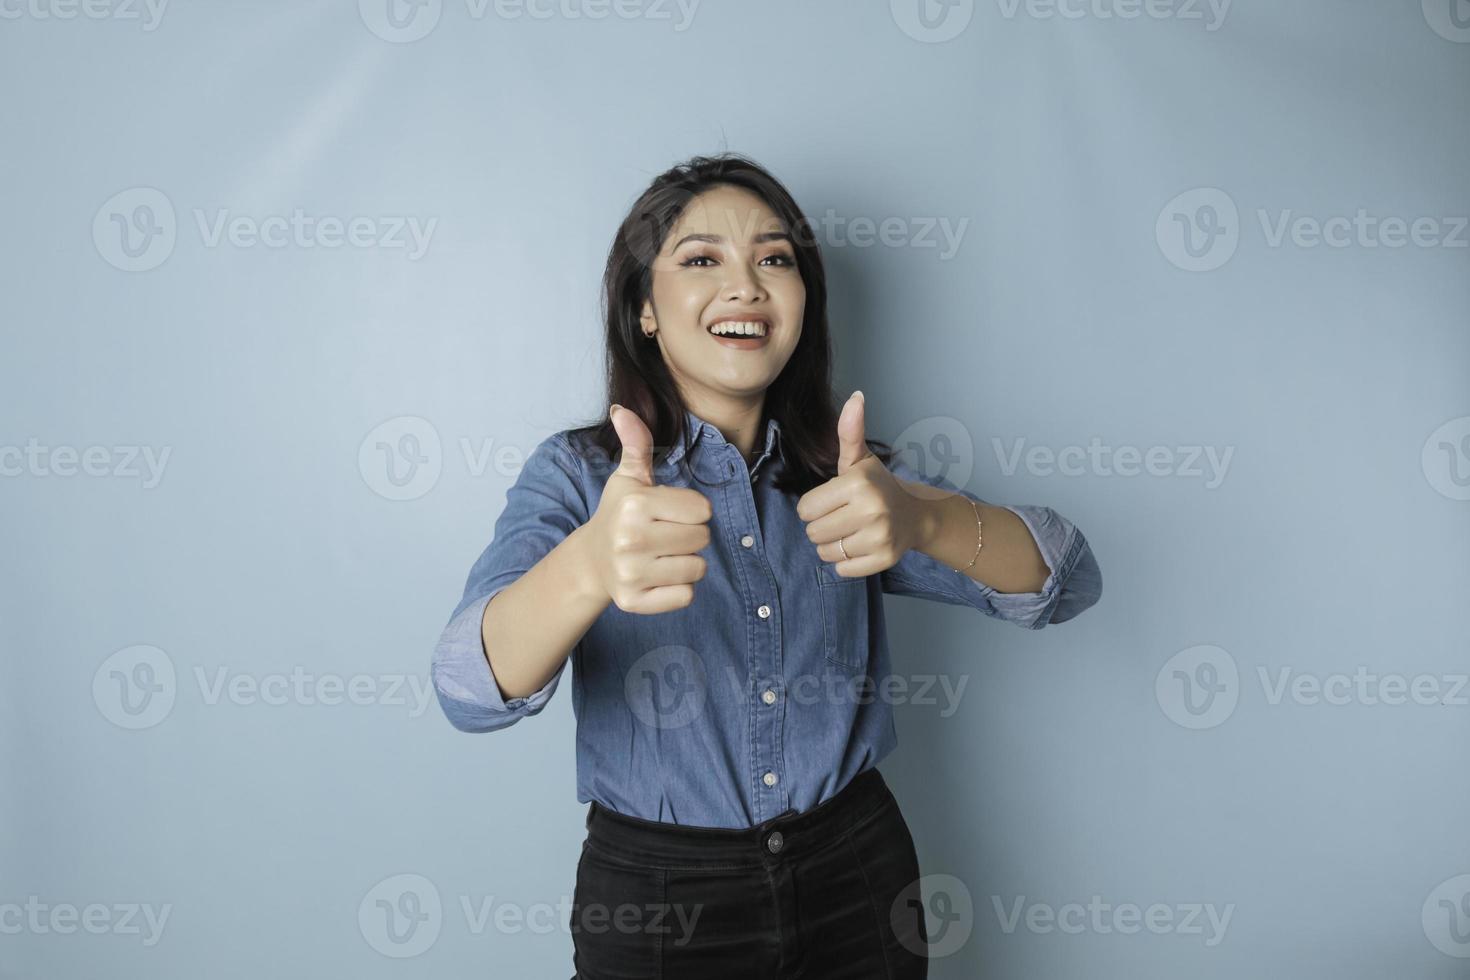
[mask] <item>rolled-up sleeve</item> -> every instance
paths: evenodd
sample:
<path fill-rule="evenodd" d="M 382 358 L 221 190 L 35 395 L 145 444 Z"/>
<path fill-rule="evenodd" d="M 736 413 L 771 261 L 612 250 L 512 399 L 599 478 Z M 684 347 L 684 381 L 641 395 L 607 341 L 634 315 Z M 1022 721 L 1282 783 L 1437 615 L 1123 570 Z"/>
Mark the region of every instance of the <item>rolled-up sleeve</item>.
<path fill-rule="evenodd" d="M 1029 529 L 1049 572 L 1039 593 L 1000 593 L 918 550 L 911 550 L 896 564 L 880 574 L 883 591 L 973 607 L 991 616 L 1031 630 L 1072 619 L 1101 598 L 1101 571 L 1086 538 L 1078 528 L 1050 507 L 1031 505 L 991 505 L 1003 507 L 1018 516 Z M 887 468 L 897 477 L 962 494 L 980 505 L 988 503 L 942 477 L 933 477 L 917 472 L 896 453 Z"/>
<path fill-rule="evenodd" d="M 536 445 L 506 496 L 506 505 L 496 521 L 491 541 L 471 568 L 461 600 L 455 608 L 434 649 L 430 675 L 443 712 L 455 729 L 477 733 L 499 730 L 542 710 L 553 695 L 567 666 L 565 660 L 542 688 L 526 697 L 504 698 L 486 656 L 482 636 L 482 621 L 486 605 L 588 519 L 581 463 L 564 433 L 555 433 Z"/>

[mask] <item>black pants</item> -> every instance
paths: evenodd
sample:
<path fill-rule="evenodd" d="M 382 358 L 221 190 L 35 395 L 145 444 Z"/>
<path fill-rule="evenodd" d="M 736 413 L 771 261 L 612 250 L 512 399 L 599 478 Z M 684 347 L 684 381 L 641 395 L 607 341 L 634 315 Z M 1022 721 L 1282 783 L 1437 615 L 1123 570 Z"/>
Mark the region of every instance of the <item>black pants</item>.
<path fill-rule="evenodd" d="M 927 935 L 919 890 L 919 870 L 912 838 L 895 799 L 877 769 L 867 769 L 834 797 L 802 814 L 789 811 L 747 830 L 682 826 L 642 820 L 589 803 L 586 838 L 577 871 L 571 923 L 577 980 L 849 980 L 914 980 L 925 977 Z"/>

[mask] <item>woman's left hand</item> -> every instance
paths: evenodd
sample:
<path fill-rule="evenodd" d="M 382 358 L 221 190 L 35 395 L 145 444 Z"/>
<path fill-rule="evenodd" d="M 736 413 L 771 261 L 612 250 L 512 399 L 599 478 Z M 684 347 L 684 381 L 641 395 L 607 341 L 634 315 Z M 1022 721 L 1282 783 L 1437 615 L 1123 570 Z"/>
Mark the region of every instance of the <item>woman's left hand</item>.
<path fill-rule="evenodd" d="M 895 565 L 907 551 L 918 546 L 923 536 L 924 502 L 895 477 L 868 448 L 865 439 L 864 399 L 860 390 L 848 399 L 838 419 L 839 452 L 838 475 L 803 495 L 797 502 L 797 514 L 807 525 L 807 536 L 817 547 L 818 558 L 833 564 L 841 577 L 861 577 L 879 573 Z"/>

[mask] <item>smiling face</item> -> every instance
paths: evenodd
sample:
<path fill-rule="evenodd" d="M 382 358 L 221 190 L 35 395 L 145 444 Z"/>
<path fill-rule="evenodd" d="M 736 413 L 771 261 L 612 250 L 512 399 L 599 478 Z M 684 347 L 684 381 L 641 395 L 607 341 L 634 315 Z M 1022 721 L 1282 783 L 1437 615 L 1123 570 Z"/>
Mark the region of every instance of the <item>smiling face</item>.
<path fill-rule="evenodd" d="M 672 375 L 689 405 L 760 399 L 793 354 L 801 334 L 806 290 L 796 263 L 794 247 L 780 219 L 759 196 L 739 187 L 719 186 L 692 198 L 662 246 L 653 268 L 651 295 L 641 311 L 641 331 L 655 338 Z M 731 333 L 722 337 L 710 329 L 722 320 Z"/>

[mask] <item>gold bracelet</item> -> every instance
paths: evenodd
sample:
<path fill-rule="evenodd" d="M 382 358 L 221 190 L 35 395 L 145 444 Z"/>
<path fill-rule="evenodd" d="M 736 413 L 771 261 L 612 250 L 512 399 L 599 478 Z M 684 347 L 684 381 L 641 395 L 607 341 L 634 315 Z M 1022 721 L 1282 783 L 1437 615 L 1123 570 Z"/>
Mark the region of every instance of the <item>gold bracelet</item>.
<path fill-rule="evenodd" d="M 983 533 L 981 529 L 982 526 L 978 511 L 978 508 L 973 499 L 967 497 L 975 513 L 977 524 L 977 546 L 975 554 L 964 569 L 955 569 L 956 573 L 961 573 L 973 566 L 978 558 L 983 542 Z"/>

